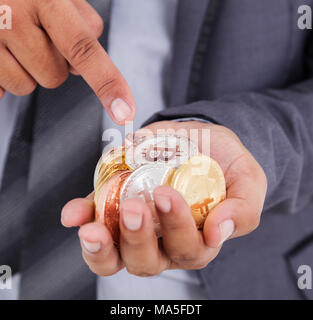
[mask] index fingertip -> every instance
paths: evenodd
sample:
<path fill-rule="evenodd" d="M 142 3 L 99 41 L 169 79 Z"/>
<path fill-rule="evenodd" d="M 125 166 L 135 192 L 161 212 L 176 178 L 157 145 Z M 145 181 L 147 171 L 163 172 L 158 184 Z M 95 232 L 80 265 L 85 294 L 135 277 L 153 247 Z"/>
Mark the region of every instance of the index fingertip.
<path fill-rule="evenodd" d="M 126 125 L 131 122 L 134 118 L 136 113 L 135 107 L 130 106 L 130 103 L 126 102 L 126 100 L 121 98 L 115 98 L 111 104 L 110 108 L 109 113 L 111 117 L 117 124 L 122 125 Z"/>

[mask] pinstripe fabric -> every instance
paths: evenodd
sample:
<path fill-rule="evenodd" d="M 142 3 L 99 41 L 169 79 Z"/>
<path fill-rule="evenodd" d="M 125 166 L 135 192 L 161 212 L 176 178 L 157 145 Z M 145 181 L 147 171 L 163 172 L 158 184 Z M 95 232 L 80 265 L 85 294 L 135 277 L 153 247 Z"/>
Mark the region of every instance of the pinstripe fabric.
<path fill-rule="evenodd" d="M 20 299 L 96 299 L 96 279 L 83 261 L 76 230 L 66 230 L 60 223 L 60 213 L 64 204 L 72 198 L 84 196 L 93 190 L 92 181 L 93 171 L 100 154 L 101 148 L 102 107 L 94 94 L 80 77 L 71 76 L 65 84 L 56 90 L 37 89 L 34 95 L 35 100 L 20 113 L 11 144 L 5 171 L 3 187 L 0 198 L 0 264 L 10 264 L 15 272 L 21 272 Z M 89 1 L 103 16 L 104 22 L 108 31 L 110 0 Z M 107 32 L 99 41 L 106 47 Z"/>
<path fill-rule="evenodd" d="M 25 298 L 45 299 L 54 298 L 71 299 L 75 293 L 80 298 L 94 298 L 85 288 L 95 281 L 94 277 L 88 270 L 81 257 L 80 247 L 76 232 L 78 230 L 68 230 L 60 225 L 60 213 L 64 204 L 73 198 L 88 194 L 92 189 L 92 182 L 93 170 L 99 157 L 102 116 L 102 110 L 100 104 L 82 79 L 71 77 L 64 86 L 55 91 L 51 91 L 43 89 L 38 89 L 36 102 L 38 109 L 35 120 L 34 133 L 34 138 L 28 182 L 27 211 L 24 222 L 25 233 L 21 266 L 22 270 L 20 297 Z"/>
<path fill-rule="evenodd" d="M 32 128 L 34 112 L 34 103 L 32 102 L 22 106 L 19 112 L 8 153 L 7 161 L 5 166 L 0 197 L 0 265 L 5 264 L 11 266 L 13 274 L 19 272 L 19 259 L 22 237 L 22 232 L 16 232 L 16 230 L 22 230 L 22 225 L 23 215 L 25 211 L 27 181 L 30 152 L 30 148 L 32 140 Z"/>

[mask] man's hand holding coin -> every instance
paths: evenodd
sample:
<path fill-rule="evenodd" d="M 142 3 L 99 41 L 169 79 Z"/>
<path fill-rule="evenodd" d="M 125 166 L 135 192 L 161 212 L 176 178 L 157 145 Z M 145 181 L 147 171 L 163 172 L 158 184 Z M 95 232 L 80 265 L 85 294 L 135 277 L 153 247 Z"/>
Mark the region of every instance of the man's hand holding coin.
<path fill-rule="evenodd" d="M 158 274 L 167 269 L 201 269 L 216 257 L 224 241 L 250 233 L 258 226 L 266 193 L 267 181 L 264 172 L 258 163 L 240 141 L 234 132 L 222 126 L 193 121 L 181 122 L 164 121 L 152 124 L 136 133 L 136 136 L 145 135 L 145 130 L 149 130 L 154 134 L 170 132 L 172 134 L 184 132 L 191 141 L 195 141 L 195 132 L 198 132 L 196 141 L 201 154 L 211 157 L 218 163 L 224 173 L 226 184 L 226 199 L 210 210 L 201 230 L 198 229 L 182 190 L 178 191 L 167 185 L 158 186 L 153 191 L 154 211 L 148 203 L 139 198 L 129 198 L 121 201 L 119 208 L 119 248 L 115 245 L 109 230 L 103 223 L 94 222 L 95 216 L 94 193 L 83 199 L 74 199 L 65 206 L 62 212 L 62 224 L 67 227 L 75 227 L 80 226 L 79 235 L 81 242 L 83 256 L 90 269 L 95 273 L 102 276 L 111 275 L 126 267 L 129 273 L 141 276 L 149 276 Z M 199 190 L 203 190 L 205 181 L 191 177 L 186 169 L 181 176 L 189 174 L 188 179 L 193 179 L 192 184 L 199 183 Z M 162 238 L 158 238 L 155 229 L 155 214 L 157 216 L 161 231 Z M 116 175 L 114 179 L 123 179 Z"/>

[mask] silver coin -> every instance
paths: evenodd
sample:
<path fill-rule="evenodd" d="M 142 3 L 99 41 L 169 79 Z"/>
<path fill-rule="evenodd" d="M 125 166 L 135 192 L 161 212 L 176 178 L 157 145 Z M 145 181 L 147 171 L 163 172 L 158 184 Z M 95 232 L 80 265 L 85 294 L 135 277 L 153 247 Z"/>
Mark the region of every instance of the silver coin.
<path fill-rule="evenodd" d="M 123 201 L 129 198 L 139 198 L 143 199 L 146 203 L 153 202 L 153 191 L 157 186 L 164 185 L 168 180 L 175 169 L 171 167 L 163 164 L 154 164 L 152 165 L 144 165 L 132 173 L 126 180 L 121 190 L 120 195 L 120 200 Z"/>
<path fill-rule="evenodd" d="M 143 165 L 160 163 L 161 164 L 165 164 L 172 167 L 178 167 L 192 157 L 197 156 L 199 152 L 197 145 L 187 137 L 175 135 L 168 135 L 151 135 L 134 139 L 133 143 L 126 147 L 125 159 L 128 166 L 135 170 Z"/>

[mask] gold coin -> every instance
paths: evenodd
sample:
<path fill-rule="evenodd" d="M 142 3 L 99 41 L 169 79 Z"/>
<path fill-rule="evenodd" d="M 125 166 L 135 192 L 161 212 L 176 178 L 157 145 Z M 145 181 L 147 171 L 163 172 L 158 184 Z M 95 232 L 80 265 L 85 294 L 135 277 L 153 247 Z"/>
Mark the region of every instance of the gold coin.
<path fill-rule="evenodd" d="M 224 175 L 222 170 L 217 162 L 211 158 L 203 155 L 198 155 L 190 159 L 178 168 L 171 179 L 169 185 L 179 192 L 190 206 L 191 212 L 198 228 L 202 228 L 205 220 L 210 210 L 212 210 L 215 206 L 226 198 L 226 185 Z"/>
<path fill-rule="evenodd" d="M 99 190 L 101 190 L 106 181 L 107 181 L 116 173 L 123 171 L 132 171 L 132 169 L 126 164 L 125 159 L 125 149 L 122 145 L 122 147 L 114 148 L 108 151 L 107 153 L 103 154 L 99 161 L 95 171 L 94 183 L 95 187 L 95 202 L 97 202 L 99 195 Z"/>

